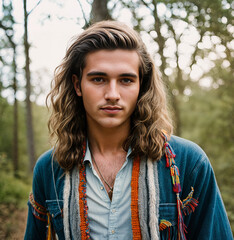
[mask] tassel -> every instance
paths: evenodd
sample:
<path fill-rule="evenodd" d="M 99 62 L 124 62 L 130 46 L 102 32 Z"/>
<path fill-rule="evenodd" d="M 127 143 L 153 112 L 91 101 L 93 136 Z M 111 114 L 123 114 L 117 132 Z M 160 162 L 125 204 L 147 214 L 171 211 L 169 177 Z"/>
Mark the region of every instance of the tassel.
<path fill-rule="evenodd" d="M 186 240 L 185 232 L 186 233 L 187 233 L 186 226 L 185 226 L 181 210 L 182 206 L 182 203 L 179 196 L 179 193 L 176 194 L 177 198 L 177 204 L 178 220 L 178 240 Z"/>
<path fill-rule="evenodd" d="M 172 176 L 173 191 L 176 193 L 180 193 L 181 191 L 180 179 L 179 178 L 180 175 L 178 167 L 176 165 L 172 165 L 170 168 L 171 178 Z"/>
<path fill-rule="evenodd" d="M 197 207 L 199 202 L 198 201 L 197 199 L 193 198 L 193 195 L 194 191 L 193 187 L 191 187 L 191 191 L 186 199 L 183 200 L 182 205 L 183 212 L 185 215 L 189 215 L 190 213 L 194 212 L 196 207 Z"/>
<path fill-rule="evenodd" d="M 160 222 L 159 226 L 159 230 L 162 231 L 166 229 L 167 228 L 168 228 L 172 226 L 171 222 L 168 221 L 164 219 L 163 218 Z"/>
<path fill-rule="evenodd" d="M 168 221 L 164 219 L 163 218 L 160 222 L 159 226 L 159 230 L 162 231 L 166 229 L 167 227 L 168 229 L 168 240 L 172 239 L 170 237 L 171 233 L 170 235 L 170 229 L 172 226 L 171 222 Z"/>
<path fill-rule="evenodd" d="M 47 233 L 46 240 L 52 240 L 53 238 L 53 234 L 51 221 L 51 217 L 48 211 L 47 216 L 47 229 L 48 227 Z"/>
<path fill-rule="evenodd" d="M 186 236 L 185 234 L 187 233 L 186 226 L 184 223 L 182 212 L 183 210 L 184 215 L 187 215 L 194 211 L 198 204 L 198 200 L 197 200 L 193 198 L 193 194 L 194 190 L 192 186 L 191 190 L 192 189 L 187 198 L 182 202 L 180 199 L 180 194 L 181 190 L 180 179 L 179 180 L 180 175 L 179 170 L 175 163 L 174 159 L 176 155 L 168 142 L 165 142 L 165 146 L 166 166 L 170 168 L 170 173 L 172 181 L 173 189 L 173 190 L 176 194 L 177 202 L 178 224 L 178 227 L 177 240 L 186 240 Z M 166 226 L 166 222 L 162 222 L 162 224 L 159 229 L 165 229 L 167 225 Z M 166 141 L 166 137 L 164 136 L 164 137 Z M 168 234 L 169 234 L 170 237 L 170 231 Z"/>

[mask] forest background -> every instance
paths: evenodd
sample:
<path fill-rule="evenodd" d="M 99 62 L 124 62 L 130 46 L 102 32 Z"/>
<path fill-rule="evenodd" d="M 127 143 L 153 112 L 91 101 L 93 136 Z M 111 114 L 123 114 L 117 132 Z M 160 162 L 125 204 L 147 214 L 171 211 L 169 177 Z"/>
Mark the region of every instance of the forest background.
<path fill-rule="evenodd" d="M 94 22 L 105 19 L 113 19 L 122 21 L 133 27 L 140 33 L 155 61 L 167 88 L 171 113 L 174 120 L 175 134 L 195 142 L 205 150 L 213 166 L 233 231 L 234 231 L 234 159 L 234 82 L 233 75 L 234 63 L 233 59 L 234 53 L 234 28 L 233 24 L 234 4 L 232 0 L 193 0 L 189 1 L 185 0 L 178 1 L 174 0 L 161 1 L 151 0 L 69 0 L 65 1 L 57 0 L 20 1 L 8 0 L 2 0 L 0 8 L 0 224 L 0 239 L 22 239 L 13 237 L 16 231 L 24 232 L 27 208 L 27 198 L 31 189 L 32 173 L 37 157 L 51 147 L 48 134 L 47 123 L 49 113 L 45 105 L 45 97 L 49 90 L 54 68 L 58 65 L 64 55 L 68 40 Z"/>

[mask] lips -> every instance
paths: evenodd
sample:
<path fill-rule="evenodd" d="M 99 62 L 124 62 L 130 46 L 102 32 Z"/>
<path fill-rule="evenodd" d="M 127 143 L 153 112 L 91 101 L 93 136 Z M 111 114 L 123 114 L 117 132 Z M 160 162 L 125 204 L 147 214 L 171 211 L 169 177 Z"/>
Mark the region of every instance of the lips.
<path fill-rule="evenodd" d="M 108 106 L 110 105 L 101 107 L 101 111 L 102 110 L 107 113 L 113 113 L 111 114 L 117 113 L 122 110 L 122 107 L 118 106 Z"/>

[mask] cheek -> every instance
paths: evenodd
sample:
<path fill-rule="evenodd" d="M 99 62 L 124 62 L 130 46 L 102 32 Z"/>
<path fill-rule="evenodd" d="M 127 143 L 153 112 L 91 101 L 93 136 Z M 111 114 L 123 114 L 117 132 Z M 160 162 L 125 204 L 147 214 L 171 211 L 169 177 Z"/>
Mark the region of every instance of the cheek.
<path fill-rule="evenodd" d="M 129 104 L 129 108 L 130 106 L 133 110 L 134 109 L 137 103 L 138 98 L 139 94 L 139 89 L 133 89 L 135 90 L 128 91 L 126 94 L 126 100 Z"/>
<path fill-rule="evenodd" d="M 138 98 L 139 94 L 139 89 L 140 91 L 139 87 L 137 87 L 128 92 L 129 96 L 131 96 L 132 101 L 135 101 L 136 102 Z"/>
<path fill-rule="evenodd" d="M 85 86 L 82 90 L 82 94 L 83 102 L 85 108 L 94 108 L 95 105 L 99 102 L 100 98 L 98 91 L 95 91 L 94 89 L 86 87 Z"/>

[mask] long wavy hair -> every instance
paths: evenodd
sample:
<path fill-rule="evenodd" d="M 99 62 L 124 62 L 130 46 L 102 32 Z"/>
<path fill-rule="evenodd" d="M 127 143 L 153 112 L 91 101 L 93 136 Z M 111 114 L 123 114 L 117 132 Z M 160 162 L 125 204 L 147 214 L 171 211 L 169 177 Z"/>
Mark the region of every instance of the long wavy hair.
<path fill-rule="evenodd" d="M 55 70 L 55 75 L 52 84 L 52 89 L 47 98 L 47 107 L 49 98 L 52 112 L 48 124 L 51 138 L 55 140 L 55 148 L 54 153 L 59 164 L 63 169 L 68 170 L 72 169 L 75 165 L 79 165 L 81 161 L 83 153 L 82 145 L 87 140 L 86 113 L 83 104 L 82 98 L 77 96 L 72 81 L 72 75 L 76 74 L 81 82 L 82 76 L 82 72 L 86 63 L 86 57 L 88 53 L 100 50 L 107 49 L 111 50 L 120 49 L 133 50 L 137 52 L 140 60 L 139 72 L 140 80 L 140 91 L 136 107 L 131 117 L 131 129 L 130 134 L 126 140 L 123 147 L 126 151 L 130 145 L 132 149 L 132 157 L 137 155 L 142 156 L 146 156 L 154 160 L 160 159 L 163 154 L 164 139 L 162 137 L 162 130 L 165 130 L 169 136 L 172 134 L 172 124 L 167 110 L 166 95 L 163 83 L 159 76 L 152 59 L 146 49 L 146 47 L 138 33 L 126 25 L 115 21 L 102 21 L 91 26 L 76 38 L 68 49 L 62 62 Z"/>

